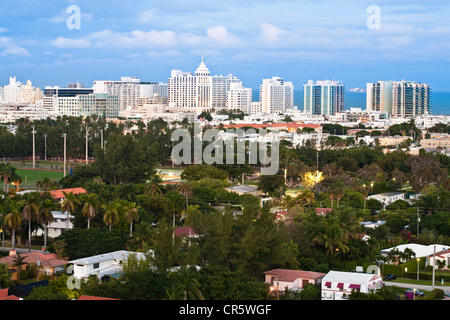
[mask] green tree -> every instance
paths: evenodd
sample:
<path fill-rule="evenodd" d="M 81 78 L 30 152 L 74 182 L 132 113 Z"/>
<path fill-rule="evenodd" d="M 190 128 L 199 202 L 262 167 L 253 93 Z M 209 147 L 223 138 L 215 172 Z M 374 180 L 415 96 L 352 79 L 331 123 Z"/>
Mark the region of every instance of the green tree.
<path fill-rule="evenodd" d="M 131 202 L 125 206 L 125 216 L 128 221 L 130 224 L 130 237 L 132 237 L 133 223 L 133 221 L 138 221 L 139 219 L 139 215 L 138 213 L 141 208 L 140 206 L 136 205 L 136 202 Z"/>
<path fill-rule="evenodd" d="M 36 220 L 39 212 L 38 200 L 38 193 L 27 193 L 25 196 L 23 201 L 24 205 L 22 213 L 23 213 L 23 219 L 28 222 L 28 243 L 29 251 L 31 251 L 31 222 Z"/>
<path fill-rule="evenodd" d="M 90 221 L 94 218 L 96 214 L 98 209 L 99 203 L 98 195 L 94 193 L 86 193 L 81 196 L 81 200 L 84 204 L 82 210 L 83 215 L 87 218 L 88 223 L 87 225 L 87 229 L 91 228 L 90 227 Z"/>
<path fill-rule="evenodd" d="M 53 222 L 54 218 L 52 212 L 54 209 L 55 204 L 54 204 L 52 200 L 47 198 L 43 200 L 40 206 L 40 210 L 37 216 L 37 221 L 44 225 L 44 246 L 45 250 L 47 248 L 48 226 L 49 224 Z"/>
<path fill-rule="evenodd" d="M 119 221 L 119 210 L 121 207 L 120 203 L 113 201 L 110 202 L 101 206 L 104 210 L 104 214 L 103 219 L 104 222 L 108 227 L 111 232 L 112 227 L 118 223 Z"/>
<path fill-rule="evenodd" d="M 190 268 L 186 267 L 182 267 L 181 269 L 175 272 L 170 272 L 167 277 L 172 280 L 173 284 L 171 288 L 167 290 L 168 295 L 170 300 L 205 300 L 199 288 L 198 275 L 196 271 Z"/>
<path fill-rule="evenodd" d="M 9 212 L 4 218 L 4 224 L 8 226 L 11 230 L 12 234 L 11 235 L 12 250 L 15 250 L 15 231 L 20 228 L 22 221 L 21 203 L 18 201 L 13 200 L 9 201 Z"/>

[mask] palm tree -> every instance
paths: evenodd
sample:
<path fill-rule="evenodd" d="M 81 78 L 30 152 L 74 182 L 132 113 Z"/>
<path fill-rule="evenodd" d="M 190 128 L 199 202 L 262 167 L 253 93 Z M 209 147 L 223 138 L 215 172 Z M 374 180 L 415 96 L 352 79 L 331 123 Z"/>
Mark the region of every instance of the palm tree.
<path fill-rule="evenodd" d="M 53 222 L 53 214 L 52 212 L 54 208 L 54 204 L 52 200 L 50 199 L 44 199 L 41 204 L 38 216 L 38 221 L 44 225 L 44 249 L 46 249 L 47 241 L 47 232 L 48 234 L 47 228 L 49 224 Z"/>
<path fill-rule="evenodd" d="M 88 193 L 81 196 L 81 199 L 84 203 L 82 210 L 83 215 L 87 218 L 88 222 L 87 227 L 88 230 L 90 227 L 90 220 L 94 218 L 98 209 L 99 202 L 97 194 L 93 193 Z"/>
<path fill-rule="evenodd" d="M 132 202 L 125 206 L 125 215 L 126 219 L 130 222 L 130 237 L 132 237 L 132 233 L 133 221 L 137 221 L 139 220 L 139 216 L 138 211 L 139 211 L 141 207 L 136 205 L 136 203 L 134 202 Z"/>
<path fill-rule="evenodd" d="M 4 219 L 4 223 L 10 228 L 12 232 L 11 239 L 12 246 L 12 250 L 15 250 L 15 230 L 19 228 L 21 226 L 22 220 L 22 215 L 20 209 L 21 203 L 17 201 L 11 200 L 9 204 L 10 210 L 10 212 L 6 215 Z"/>
<path fill-rule="evenodd" d="M 185 300 L 192 299 L 204 300 L 203 296 L 199 289 L 199 284 L 197 280 L 197 275 L 190 269 L 184 266 L 181 270 L 169 274 L 168 277 L 174 281 L 172 291 L 167 291 L 169 298 L 175 300 L 183 299 Z"/>
<path fill-rule="evenodd" d="M 23 201 L 24 205 L 22 213 L 23 213 L 23 219 L 27 221 L 28 221 L 28 243 L 29 251 L 31 251 L 31 223 L 32 221 L 37 219 L 37 216 L 39 212 L 39 207 L 37 203 L 37 198 L 38 194 L 36 193 L 28 193 Z"/>
<path fill-rule="evenodd" d="M 103 218 L 103 222 L 104 221 L 106 225 L 108 225 L 110 232 L 112 227 L 115 223 L 116 225 L 119 220 L 119 213 L 118 211 L 120 207 L 120 204 L 116 202 L 112 201 L 110 202 L 102 205 L 102 207 L 105 211 Z"/>
<path fill-rule="evenodd" d="M 184 202 L 183 198 L 182 198 L 181 194 L 176 191 L 173 191 L 166 194 L 166 198 L 167 200 L 165 210 L 166 208 L 166 213 L 171 213 L 172 215 L 173 223 L 173 227 L 175 227 L 176 215 L 178 213 L 182 211 L 183 210 Z"/>
<path fill-rule="evenodd" d="M 6 190 L 6 192 L 9 192 L 9 180 L 12 176 L 16 176 L 16 168 L 10 165 L 12 164 L 9 163 L 0 163 L 0 175 L 2 176 L 3 184 L 3 190 Z"/>
<path fill-rule="evenodd" d="M 185 196 L 186 202 L 186 209 L 188 206 L 188 195 L 190 194 L 191 190 L 190 186 L 186 182 L 182 182 L 177 185 L 177 189 L 181 194 Z"/>
<path fill-rule="evenodd" d="M 17 254 L 17 257 L 14 258 L 14 261 L 13 266 L 16 267 L 17 267 L 18 279 L 20 282 L 20 272 L 22 268 L 22 265 L 26 264 L 23 257 L 20 256 L 20 254 Z"/>
<path fill-rule="evenodd" d="M 74 213 L 76 206 L 80 204 L 80 200 L 77 195 L 72 192 L 66 193 L 68 192 L 63 191 L 64 199 L 61 204 L 61 209 L 63 213 L 67 211 L 68 216 L 66 222 L 66 229 L 68 229 L 68 226 L 70 215 Z"/>

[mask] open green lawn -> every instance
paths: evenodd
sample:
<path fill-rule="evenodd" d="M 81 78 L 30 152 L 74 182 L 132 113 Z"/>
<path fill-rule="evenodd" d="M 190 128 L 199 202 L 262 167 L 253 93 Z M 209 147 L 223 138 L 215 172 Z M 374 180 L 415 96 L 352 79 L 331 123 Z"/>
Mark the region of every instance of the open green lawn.
<path fill-rule="evenodd" d="M 22 183 L 42 180 L 43 178 L 47 177 L 51 179 L 61 179 L 63 176 L 63 172 L 55 171 L 38 170 L 26 169 L 17 169 L 16 173 L 22 177 Z"/>

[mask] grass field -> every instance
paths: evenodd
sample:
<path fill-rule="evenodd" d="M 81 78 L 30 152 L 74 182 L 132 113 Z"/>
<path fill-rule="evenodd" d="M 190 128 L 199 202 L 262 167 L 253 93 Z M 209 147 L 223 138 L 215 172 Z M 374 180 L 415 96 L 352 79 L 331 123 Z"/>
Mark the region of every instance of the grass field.
<path fill-rule="evenodd" d="M 26 169 L 17 169 L 16 173 L 22 177 L 22 182 L 24 183 L 35 182 L 41 180 L 46 177 L 53 180 L 58 180 L 62 178 L 63 176 L 63 172 L 55 171 L 38 170 Z"/>

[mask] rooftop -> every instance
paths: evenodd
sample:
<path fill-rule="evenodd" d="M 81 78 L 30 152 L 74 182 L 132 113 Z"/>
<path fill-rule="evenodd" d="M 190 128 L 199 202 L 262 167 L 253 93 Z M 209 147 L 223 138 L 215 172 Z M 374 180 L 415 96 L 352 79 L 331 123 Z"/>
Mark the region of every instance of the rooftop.
<path fill-rule="evenodd" d="M 277 277 L 279 282 L 280 281 L 287 282 L 292 282 L 300 278 L 307 279 L 315 279 L 320 278 L 325 276 L 325 274 L 323 273 L 308 271 L 299 270 L 281 269 L 272 269 L 274 270 L 267 271 L 262 274 L 268 275 L 272 275 Z"/>

